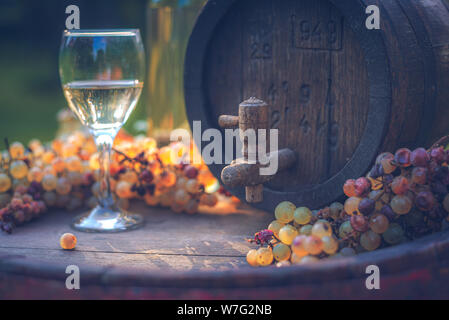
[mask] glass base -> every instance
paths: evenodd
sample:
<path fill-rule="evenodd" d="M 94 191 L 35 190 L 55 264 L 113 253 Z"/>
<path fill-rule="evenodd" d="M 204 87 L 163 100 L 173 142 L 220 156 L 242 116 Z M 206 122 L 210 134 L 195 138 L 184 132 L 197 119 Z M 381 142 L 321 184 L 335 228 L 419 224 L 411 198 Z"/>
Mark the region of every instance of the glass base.
<path fill-rule="evenodd" d="M 120 232 L 135 229 L 143 225 L 143 216 L 136 214 L 130 214 L 123 210 L 115 206 L 104 208 L 106 207 L 96 206 L 93 210 L 86 214 L 81 215 L 75 218 L 72 224 L 73 228 L 79 231 L 87 232 L 108 233 Z"/>

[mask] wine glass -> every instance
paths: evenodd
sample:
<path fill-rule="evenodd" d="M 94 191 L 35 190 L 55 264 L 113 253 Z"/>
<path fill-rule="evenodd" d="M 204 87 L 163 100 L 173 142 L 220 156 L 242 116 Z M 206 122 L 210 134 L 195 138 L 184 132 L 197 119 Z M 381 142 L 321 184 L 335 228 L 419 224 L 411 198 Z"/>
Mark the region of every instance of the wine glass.
<path fill-rule="evenodd" d="M 89 232 L 115 232 L 128 230 L 140 226 L 143 222 L 143 218 L 139 215 L 127 213 L 116 205 L 110 189 L 110 160 L 112 147 L 115 136 L 131 114 L 136 105 L 142 91 L 145 72 L 145 56 L 139 29 L 110 29 L 108 30 L 64 30 L 59 59 L 59 69 L 63 90 L 70 108 L 90 131 L 93 136 L 100 155 L 100 191 L 98 197 L 98 206 L 88 213 L 76 218 L 72 225 L 77 230 Z"/>

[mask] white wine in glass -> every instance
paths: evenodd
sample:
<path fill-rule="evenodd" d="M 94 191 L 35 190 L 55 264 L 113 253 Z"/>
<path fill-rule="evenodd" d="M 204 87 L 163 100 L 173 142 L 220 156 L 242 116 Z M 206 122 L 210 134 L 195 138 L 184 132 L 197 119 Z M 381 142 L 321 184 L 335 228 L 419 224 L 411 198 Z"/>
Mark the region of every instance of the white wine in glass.
<path fill-rule="evenodd" d="M 89 129 L 93 136 L 100 154 L 100 192 L 98 198 L 99 205 L 88 213 L 76 218 L 72 224 L 75 229 L 88 232 L 114 232 L 123 231 L 135 228 L 141 225 L 143 220 L 140 215 L 130 214 L 121 209 L 115 204 L 110 187 L 109 178 L 111 149 L 115 137 L 134 109 L 142 92 L 144 76 L 144 51 L 139 31 L 135 29 L 122 29 L 118 30 L 82 30 L 64 31 L 60 54 L 60 73 L 63 90 L 69 106 L 83 124 Z"/>

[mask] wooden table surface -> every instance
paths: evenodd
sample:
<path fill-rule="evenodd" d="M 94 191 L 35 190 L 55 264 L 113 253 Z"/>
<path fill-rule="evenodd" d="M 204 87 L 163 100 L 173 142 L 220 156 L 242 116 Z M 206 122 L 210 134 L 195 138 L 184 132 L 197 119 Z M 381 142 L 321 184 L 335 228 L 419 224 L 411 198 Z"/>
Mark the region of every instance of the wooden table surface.
<path fill-rule="evenodd" d="M 225 270 L 248 267 L 245 257 L 249 249 L 254 246 L 244 241 L 259 230 L 265 228 L 273 218 L 270 214 L 244 207 L 233 210 L 217 208 L 210 212 L 204 212 L 196 215 L 176 214 L 167 209 L 151 208 L 137 203 L 131 210 L 143 214 L 146 222 L 142 228 L 127 232 L 111 234 L 87 233 L 72 230 L 69 223 L 79 212 L 72 213 L 60 211 L 54 211 L 46 214 L 36 220 L 14 230 L 12 236 L 0 232 L 0 256 L 16 256 L 35 261 L 40 261 L 44 264 L 74 264 L 79 266 L 120 267 L 154 270 Z M 71 251 L 62 250 L 59 245 L 59 237 L 66 232 L 72 232 L 77 236 L 78 242 L 75 250 Z"/>

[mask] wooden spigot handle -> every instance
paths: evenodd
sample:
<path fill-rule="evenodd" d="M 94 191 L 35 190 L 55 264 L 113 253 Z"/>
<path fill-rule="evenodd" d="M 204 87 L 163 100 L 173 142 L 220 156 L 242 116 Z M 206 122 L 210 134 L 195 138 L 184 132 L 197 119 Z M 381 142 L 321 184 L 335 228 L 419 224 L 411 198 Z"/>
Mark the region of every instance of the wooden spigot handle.
<path fill-rule="evenodd" d="M 220 127 L 224 129 L 229 128 L 234 128 L 238 127 L 239 123 L 239 118 L 238 116 L 226 115 L 221 115 L 218 120 L 218 123 Z"/>
<path fill-rule="evenodd" d="M 263 198 L 263 184 L 273 178 L 273 176 L 264 175 L 260 175 L 260 169 L 263 167 L 260 162 L 257 152 L 259 143 L 258 138 L 254 141 L 255 145 L 251 145 L 249 139 L 246 139 L 244 133 L 249 129 L 254 130 L 257 137 L 259 129 L 268 129 L 268 105 L 263 101 L 256 98 L 251 98 L 239 104 L 239 116 L 223 115 L 219 117 L 219 125 L 223 128 L 235 128 L 238 124 L 240 131 L 240 138 L 242 142 L 242 150 L 243 158 L 236 161 L 222 170 L 222 180 L 224 184 L 230 187 L 245 186 L 247 202 L 252 203 L 262 202 Z M 289 149 L 283 149 L 269 154 L 269 164 L 273 162 L 274 157 L 278 157 L 278 170 L 282 170 L 292 166 L 297 161 L 294 152 Z M 255 163 L 249 163 L 247 159 L 256 159 Z M 268 145 L 264 150 L 269 150 Z"/>

